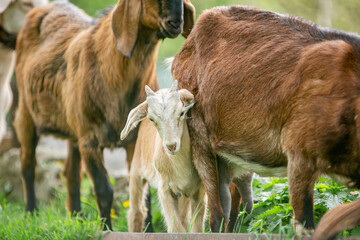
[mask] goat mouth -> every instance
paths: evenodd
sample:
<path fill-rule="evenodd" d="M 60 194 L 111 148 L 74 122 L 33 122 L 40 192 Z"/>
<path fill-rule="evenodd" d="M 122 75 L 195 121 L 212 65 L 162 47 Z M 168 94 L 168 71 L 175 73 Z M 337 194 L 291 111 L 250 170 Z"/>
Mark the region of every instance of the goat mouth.
<path fill-rule="evenodd" d="M 160 25 L 160 38 L 176 38 L 181 32 L 181 28 L 179 28 L 175 29 L 170 27 L 170 28 L 165 27 L 161 22 Z"/>
<path fill-rule="evenodd" d="M 166 152 L 170 155 L 172 155 L 172 156 L 177 154 L 178 150 L 176 150 L 173 152 L 172 152 L 167 149 L 166 148 Z"/>

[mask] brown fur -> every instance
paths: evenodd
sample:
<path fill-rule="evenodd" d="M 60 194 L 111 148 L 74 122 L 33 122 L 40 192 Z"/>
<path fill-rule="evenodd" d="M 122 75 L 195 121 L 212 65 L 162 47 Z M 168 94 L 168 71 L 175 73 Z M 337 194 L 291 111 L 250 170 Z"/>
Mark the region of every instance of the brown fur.
<path fill-rule="evenodd" d="M 346 229 L 350 229 L 355 227 L 359 225 L 360 221 L 360 200 L 357 200 L 356 202 L 343 204 L 336 207 L 325 214 L 321 219 L 312 237 L 313 240 L 320 240 L 335 239 L 336 234 Z"/>
<path fill-rule="evenodd" d="M 221 219 L 224 215 L 219 199 L 215 154 L 225 153 L 252 164 L 272 170 L 287 166 L 291 202 L 295 213 L 295 220 L 305 224 L 305 228 L 311 229 L 314 227 L 312 211 L 314 183 L 320 173 L 340 175 L 352 179 L 343 183 L 360 187 L 359 135 L 360 123 L 359 87 L 360 75 L 360 40 L 358 36 L 339 31 L 322 28 L 301 19 L 245 7 L 235 6 L 213 9 L 203 13 L 180 51 L 174 59 L 172 70 L 175 79 L 179 79 L 179 87 L 193 92 L 197 103 L 191 111 L 191 118 L 188 122 L 195 165 L 204 184 L 209 200 L 211 231 L 218 231 Z M 233 160 L 233 167 L 241 167 Z"/>
<path fill-rule="evenodd" d="M 157 89 L 158 85 L 155 69 L 159 42 L 164 37 L 160 31 L 159 22 L 163 21 L 159 15 L 160 8 L 156 2 L 150 0 L 136 1 L 120 0 L 115 8 L 104 16 L 96 20 L 92 19 L 81 10 L 69 3 L 54 2 L 48 5 L 31 11 L 26 18 L 24 26 L 18 37 L 16 66 L 19 91 L 19 107 L 15 121 L 16 130 L 21 146 L 22 169 L 28 210 L 33 211 L 36 207 L 33 179 L 35 175 L 35 150 L 38 136 L 42 134 L 51 134 L 70 140 L 70 152 L 66 164 L 65 174 L 69 193 L 68 207 L 71 212 L 80 212 L 79 194 L 80 184 L 80 157 L 93 181 L 99 210 L 101 217 L 106 219 L 106 223 L 111 229 L 110 212 L 113 195 L 113 190 L 107 179 L 107 173 L 103 163 L 103 149 L 123 146 L 128 150 L 128 166 L 133 153 L 136 131 L 125 141 L 120 141 L 119 134 L 124 125 L 129 111 L 145 98 L 144 85 Z M 186 1 L 185 13 L 193 11 L 190 1 Z M 170 36 L 175 37 L 179 33 L 175 33 Z"/>
<path fill-rule="evenodd" d="M 16 41 L 16 35 L 8 32 L 0 25 L 0 43 L 4 44 L 7 48 L 14 50 L 15 49 Z"/>

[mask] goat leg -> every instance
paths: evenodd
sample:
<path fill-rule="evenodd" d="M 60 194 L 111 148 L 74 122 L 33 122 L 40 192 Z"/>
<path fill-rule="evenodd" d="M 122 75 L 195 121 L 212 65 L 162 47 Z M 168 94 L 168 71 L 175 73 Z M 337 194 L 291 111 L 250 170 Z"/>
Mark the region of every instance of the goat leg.
<path fill-rule="evenodd" d="M 166 184 L 163 180 L 160 184 L 160 188 L 158 189 L 158 193 L 159 199 L 161 203 L 161 207 L 162 207 L 166 223 L 168 232 L 170 233 L 173 232 L 186 232 L 186 230 L 183 226 L 179 214 L 178 198 L 172 194 L 171 190 L 167 188 Z"/>
<path fill-rule="evenodd" d="M 81 179 L 81 158 L 78 146 L 70 141 L 68 141 L 68 156 L 65 163 L 64 175 L 66 178 L 67 191 L 68 191 L 67 207 L 70 212 L 75 214 L 81 211 L 80 191 Z"/>
<path fill-rule="evenodd" d="M 236 185 L 240 193 L 242 200 L 242 204 L 246 212 L 249 214 L 251 213 L 253 206 L 252 187 L 253 177 L 253 173 L 249 172 L 247 172 L 245 173 L 239 177 L 233 179 L 233 181 Z"/>
<path fill-rule="evenodd" d="M 204 231 L 204 223 L 206 211 L 206 201 L 204 195 L 205 194 L 202 188 L 199 191 L 191 197 L 191 216 L 193 224 L 191 231 L 191 232 L 200 233 Z"/>
<path fill-rule="evenodd" d="M 111 231 L 112 229 L 111 220 L 110 216 L 113 199 L 113 189 L 108 179 L 107 171 L 104 166 L 103 155 L 103 149 L 98 146 L 97 138 L 93 137 L 86 138 L 82 137 L 84 138 L 79 139 L 79 145 L 81 156 L 86 166 L 87 172 L 91 179 L 92 179 L 97 203 L 101 219 L 105 219 L 105 226 L 102 228 L 106 229 L 106 225 Z"/>
<path fill-rule="evenodd" d="M 294 154 L 289 154 L 288 171 L 289 191 L 290 197 L 290 201 L 294 211 L 294 228 L 296 233 L 300 234 L 304 231 L 310 232 L 314 229 L 313 206 L 313 191 L 314 184 L 318 176 L 315 171 L 315 167 L 310 163 L 310 161 L 303 156 Z"/>
<path fill-rule="evenodd" d="M 209 218 L 209 222 L 210 228 L 212 232 L 224 232 L 224 223 L 225 215 L 220 201 L 219 186 L 217 164 L 217 160 L 215 155 L 211 150 L 210 142 L 204 142 L 203 139 L 208 139 L 207 132 L 205 124 L 202 119 L 201 115 L 196 109 L 195 105 L 191 112 L 191 118 L 188 122 L 189 132 L 192 145 L 192 154 L 195 167 L 203 184 L 208 197 Z"/>
<path fill-rule="evenodd" d="M 220 157 L 218 155 L 217 158 L 218 173 L 219 181 L 219 192 L 221 204 L 225 215 L 224 223 L 226 227 L 226 232 L 231 232 L 232 229 L 229 229 L 230 226 L 228 225 L 229 221 L 231 206 L 231 195 L 230 193 L 229 186 L 231 179 L 230 179 L 226 163 L 222 161 Z"/>
<path fill-rule="evenodd" d="M 145 198 L 145 205 L 147 210 L 146 213 L 146 217 L 144 223 L 144 225 L 146 232 L 154 232 L 152 223 L 151 206 L 151 189 L 150 185 L 148 185 L 147 192 Z"/>
<path fill-rule="evenodd" d="M 241 196 L 237 186 L 232 182 L 231 182 L 229 186 L 229 188 L 231 196 L 231 207 L 229 223 L 228 228 L 231 232 L 235 230 L 234 228 L 235 228 L 236 223 L 240 210 Z"/>
<path fill-rule="evenodd" d="M 130 176 L 129 192 L 130 198 L 130 207 L 128 213 L 128 228 L 129 232 L 142 232 L 144 227 L 147 227 L 143 225 L 146 212 L 145 201 L 144 197 L 146 197 L 144 193 L 145 182 L 141 178 L 141 173 L 137 172 L 140 170 L 137 168 L 132 168 Z"/>
<path fill-rule="evenodd" d="M 35 157 L 36 147 L 38 142 L 38 138 L 33 121 L 26 107 L 26 104 L 22 101 L 20 101 L 19 109 L 16 116 L 15 122 L 17 134 L 21 145 L 21 165 L 22 177 L 24 188 L 25 197 L 26 203 L 26 210 L 32 213 L 38 209 L 36 202 L 35 189 L 34 183 L 35 179 L 36 155 Z"/>

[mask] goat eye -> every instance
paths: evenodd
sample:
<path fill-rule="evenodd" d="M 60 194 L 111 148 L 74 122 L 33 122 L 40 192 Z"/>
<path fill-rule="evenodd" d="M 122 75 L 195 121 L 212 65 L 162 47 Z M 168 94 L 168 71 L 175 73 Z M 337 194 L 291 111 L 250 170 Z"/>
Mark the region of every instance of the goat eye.
<path fill-rule="evenodd" d="M 182 111 L 180 115 L 180 118 L 183 118 L 185 115 L 185 111 Z"/>
<path fill-rule="evenodd" d="M 154 124 L 155 124 L 155 121 L 153 119 L 149 118 L 150 121 Z"/>

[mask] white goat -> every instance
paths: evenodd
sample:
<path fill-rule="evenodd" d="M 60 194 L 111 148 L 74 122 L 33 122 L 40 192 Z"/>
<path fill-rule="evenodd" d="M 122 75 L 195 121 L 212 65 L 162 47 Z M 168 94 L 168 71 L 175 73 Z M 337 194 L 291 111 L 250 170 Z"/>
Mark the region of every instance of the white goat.
<path fill-rule="evenodd" d="M 143 197 L 145 192 L 144 188 L 147 182 L 158 190 L 158 194 L 161 204 L 167 227 L 168 232 L 184 232 L 190 229 L 190 216 L 195 218 L 191 231 L 201 232 L 204 226 L 206 201 L 204 197 L 204 191 L 200 179 L 192 162 L 190 146 L 190 140 L 186 122 L 186 113 L 194 104 L 194 96 L 186 89 L 177 90 L 177 81 L 175 81 L 170 89 L 162 89 L 154 93 L 147 85 L 145 88 L 147 96 L 147 100 L 132 110 L 129 115 L 125 126 L 121 134 L 121 139 L 125 138 L 131 130 L 135 128 L 138 123 L 143 120 L 139 130 L 130 175 L 130 208 L 128 218 L 129 231 L 134 232 L 140 232 L 143 228 L 144 216 L 146 216 L 146 210 Z M 150 120 L 144 120 L 146 117 Z"/>
<path fill-rule="evenodd" d="M 15 56 L 14 49 L 7 48 L 4 44 L 0 43 L 0 111 L 0 143 L 6 132 L 6 115 L 11 105 L 12 101 L 12 94 L 10 86 L 10 80 L 14 70 Z M 22 26 L 26 15 L 28 11 L 37 6 L 45 4 L 49 1 L 47 0 L 0 0 L 0 27 L 9 33 L 18 33 Z"/>

